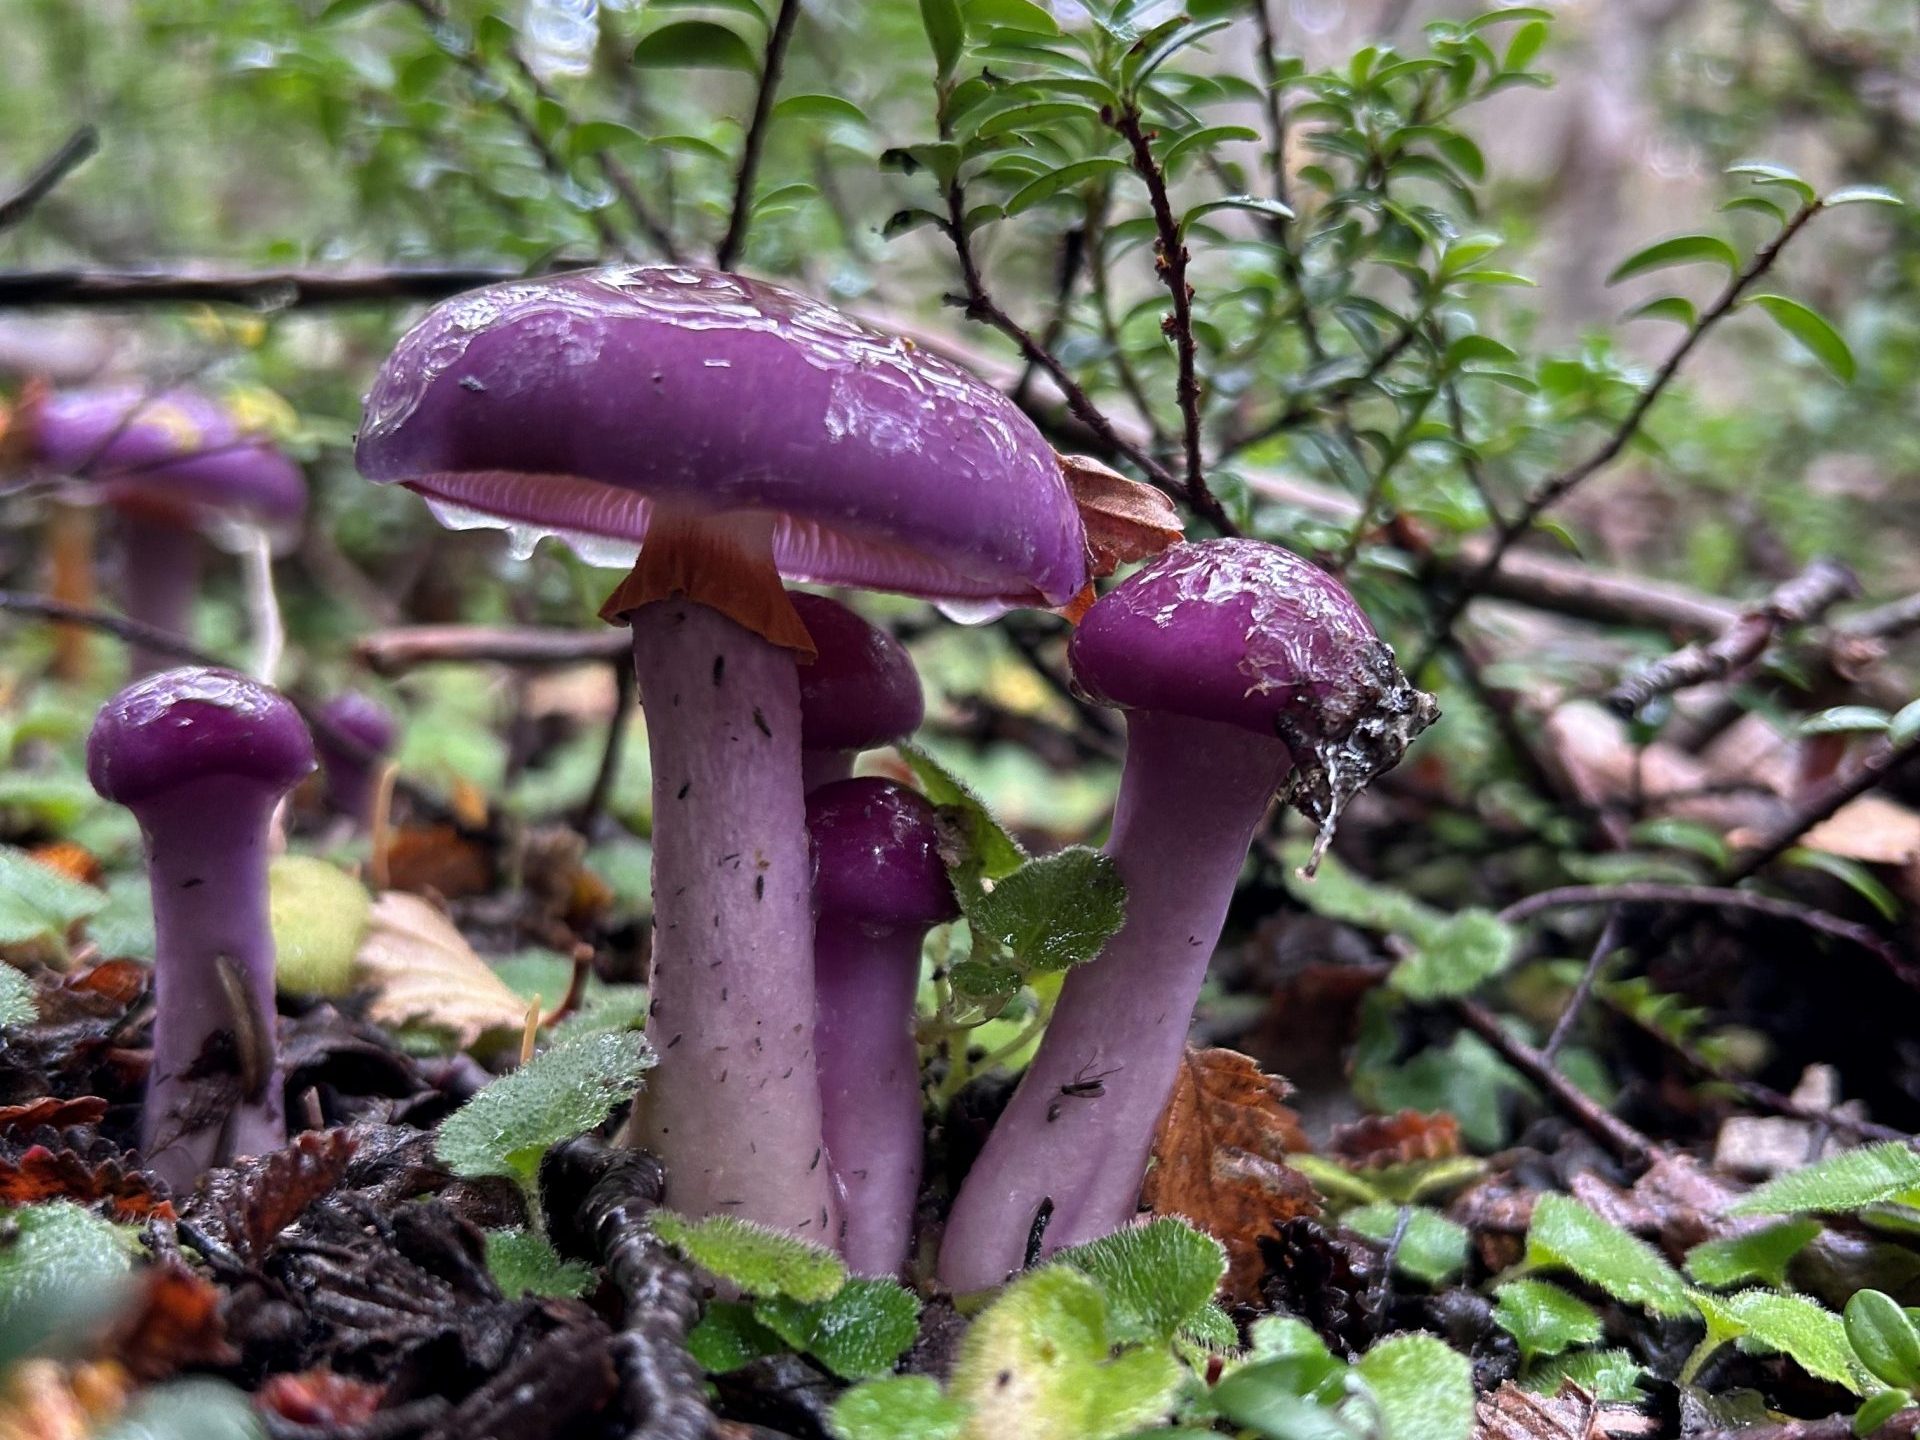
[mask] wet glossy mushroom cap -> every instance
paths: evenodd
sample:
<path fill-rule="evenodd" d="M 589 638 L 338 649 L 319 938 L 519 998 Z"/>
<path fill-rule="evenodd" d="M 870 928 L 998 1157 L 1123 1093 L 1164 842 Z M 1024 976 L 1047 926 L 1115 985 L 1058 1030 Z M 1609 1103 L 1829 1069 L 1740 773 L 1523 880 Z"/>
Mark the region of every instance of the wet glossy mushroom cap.
<path fill-rule="evenodd" d="M 938 847 L 938 827 L 933 806 L 914 790 L 880 778 L 855 778 L 824 785 L 807 796 L 807 817 L 814 850 L 817 910 L 861 923 L 893 927 L 929 927 L 952 920 L 960 913 Z"/>
<path fill-rule="evenodd" d="M 1398 761 L 1409 742 L 1439 714 L 1432 698 L 1410 685 L 1356 601 L 1333 576 L 1279 546 L 1242 538 L 1175 545 L 1092 605 L 1076 630 L 1068 651 L 1076 684 L 1090 697 L 1105 704 L 1219 722 L 1275 737 L 1288 745 L 1299 773 L 1302 809 L 1325 825 L 1348 796 Z"/>
<path fill-rule="evenodd" d="M 657 504 L 693 516 L 767 516 L 773 526 L 773 559 L 787 578 L 888 590 L 953 602 L 1064 604 L 1086 583 L 1085 531 L 1050 448 L 1011 401 L 957 366 L 791 291 L 728 274 L 677 265 L 610 268 L 483 288 L 436 306 L 399 344 L 371 388 L 356 455 L 362 473 L 376 482 L 402 482 L 427 497 L 447 524 L 501 524 L 561 536 L 598 563 L 629 565 Z"/>
<path fill-rule="evenodd" d="M 398 734 L 398 728 L 391 712 L 377 700 L 361 692 L 351 691 L 340 694 L 326 703 L 320 711 L 321 718 L 342 733 L 376 754 L 383 755 L 393 746 Z"/>
<path fill-rule="evenodd" d="M 301 471 L 270 439 L 242 428 L 225 406 L 208 396 L 180 389 L 152 394 L 135 386 L 51 393 L 36 400 L 18 420 L 22 432 L 16 442 L 38 465 L 98 484 L 108 500 L 213 512 L 279 529 L 297 523 L 306 508 L 306 485 Z"/>
<path fill-rule="evenodd" d="M 309 730 L 295 708 L 282 695 L 237 672 L 207 667 L 188 667 L 156 673 L 124 689 L 101 709 L 88 739 L 88 777 L 103 799 L 132 807 L 186 784 L 222 777 L 253 781 L 278 792 L 288 789 L 316 768 Z"/>
<path fill-rule="evenodd" d="M 917 731 L 924 718 L 924 700 L 919 677 L 905 648 L 892 636 L 835 600 L 795 591 L 790 597 L 816 647 L 816 657 L 799 670 L 802 722 L 802 747 L 819 751 L 865 750 L 904 739 Z"/>

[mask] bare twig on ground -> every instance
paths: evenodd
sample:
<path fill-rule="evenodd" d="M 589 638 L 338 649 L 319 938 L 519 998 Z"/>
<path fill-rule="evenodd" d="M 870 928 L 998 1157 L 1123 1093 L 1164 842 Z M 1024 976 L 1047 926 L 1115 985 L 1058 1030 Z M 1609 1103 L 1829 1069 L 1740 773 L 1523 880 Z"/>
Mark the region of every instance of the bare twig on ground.
<path fill-rule="evenodd" d="M 1806 833 L 1852 801 L 1874 789 L 1920 753 L 1920 739 L 1897 747 L 1886 743 L 1867 755 L 1853 774 L 1833 779 L 1805 799 L 1791 816 L 1760 838 L 1751 850 L 1722 876 L 1723 883 L 1732 884 L 1754 875 L 1794 847 Z"/>
<path fill-rule="evenodd" d="M 589 839 L 593 837 L 617 779 L 627 733 L 636 703 L 636 685 L 634 669 L 623 657 L 613 663 L 616 691 L 616 702 L 608 727 L 605 745 L 592 787 L 574 819 L 574 828 Z"/>
<path fill-rule="evenodd" d="M 566 666 L 599 661 L 617 661 L 627 654 L 630 643 L 626 631 L 610 627 L 588 631 L 452 624 L 393 627 L 364 637 L 356 646 L 356 656 L 377 674 L 394 675 L 424 665 L 439 663 L 490 663 L 533 668 Z"/>
<path fill-rule="evenodd" d="M 716 266 L 724 271 L 732 269 L 743 247 L 752 212 L 753 188 L 773 106 L 776 99 L 784 62 L 801 9 L 800 0 L 781 0 L 770 32 L 752 116 L 747 127 L 737 171 L 727 229 L 716 250 Z"/>
<path fill-rule="evenodd" d="M 92 125 L 83 125 L 75 130 L 21 185 L 14 193 L 0 200 L 0 232 L 23 222 L 42 201 L 76 169 L 98 151 L 100 142 L 97 130 Z"/>
<path fill-rule="evenodd" d="M 1833 605 L 1858 593 L 1858 580 L 1848 568 L 1832 560 L 1817 559 L 1710 642 L 1693 644 L 1652 663 L 1620 683 L 1607 695 L 1607 703 L 1618 713 L 1631 716 L 1655 698 L 1730 676 L 1756 662 L 1782 632 L 1819 620 Z"/>
<path fill-rule="evenodd" d="M 1542 1090 L 1561 1109 L 1625 1163 L 1641 1168 L 1651 1163 L 1662 1152 L 1652 1140 L 1611 1113 L 1560 1073 L 1543 1053 L 1511 1034 L 1493 1013 L 1475 1002 L 1460 999 L 1451 1006 L 1458 1017 L 1519 1073 Z"/>
<path fill-rule="evenodd" d="M 1558 1018 L 1541 1054 L 1548 1063 L 1552 1063 L 1576 1026 L 1592 993 L 1605 960 L 1616 950 L 1622 921 L 1619 907 L 1609 909 L 1598 938 L 1573 992 Z"/>

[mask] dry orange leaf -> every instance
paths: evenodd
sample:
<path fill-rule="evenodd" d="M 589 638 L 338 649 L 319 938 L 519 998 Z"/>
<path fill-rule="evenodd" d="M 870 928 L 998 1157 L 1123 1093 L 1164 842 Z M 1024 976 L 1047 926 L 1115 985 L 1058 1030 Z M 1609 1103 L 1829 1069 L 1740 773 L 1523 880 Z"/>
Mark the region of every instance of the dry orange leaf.
<path fill-rule="evenodd" d="M 1183 526 L 1171 498 L 1157 487 L 1131 479 L 1089 457 L 1059 455 L 1058 460 L 1085 526 L 1093 575 L 1108 576 L 1122 564 L 1155 556 L 1183 538 Z"/>
<path fill-rule="evenodd" d="M 102 880 L 103 872 L 99 859 L 83 846 L 71 841 L 51 841 L 34 847 L 28 852 L 35 861 L 71 880 L 84 884 L 98 886 Z"/>
<path fill-rule="evenodd" d="M 1477 1404 L 1473 1440 L 1622 1440 L 1626 1437 L 1655 1435 L 1661 1423 L 1657 1417 L 1643 1415 L 1630 1407 L 1600 1404 L 1571 1382 L 1563 1382 L 1557 1394 L 1551 1397 L 1526 1391 L 1507 1380 L 1492 1394 L 1481 1398 Z"/>
<path fill-rule="evenodd" d="M 394 831 L 385 856 L 387 885 L 393 890 L 417 893 L 431 892 L 450 900 L 485 895 L 492 890 L 495 878 L 495 859 L 489 848 L 448 825 L 426 825 L 401 828 Z"/>
<path fill-rule="evenodd" d="M 1371 1170 L 1420 1161 L 1449 1158 L 1461 1152 L 1458 1120 L 1446 1112 L 1425 1113 L 1407 1108 L 1394 1115 L 1370 1115 L 1335 1129 L 1328 1147 L 1330 1153 L 1354 1170 Z"/>
<path fill-rule="evenodd" d="M 1214 1235 L 1227 1249 L 1230 1264 L 1224 1287 L 1228 1299 L 1245 1304 L 1256 1299 L 1263 1267 L 1257 1244 L 1283 1220 L 1319 1214 L 1318 1198 L 1309 1180 L 1286 1164 L 1286 1154 L 1310 1149 L 1296 1114 L 1282 1102 L 1290 1091 L 1284 1079 L 1262 1073 L 1254 1060 L 1230 1049 L 1187 1049 L 1171 1100 L 1160 1123 L 1142 1199 L 1157 1214 L 1179 1216 Z"/>
<path fill-rule="evenodd" d="M 472 948 L 446 915 L 418 896 L 390 890 L 374 899 L 368 929 L 355 961 L 358 979 L 376 992 L 368 1011 L 371 1019 L 391 1027 L 423 1023 L 449 1032 L 463 1049 L 491 1030 L 521 1030 L 528 1002 L 513 992 Z"/>

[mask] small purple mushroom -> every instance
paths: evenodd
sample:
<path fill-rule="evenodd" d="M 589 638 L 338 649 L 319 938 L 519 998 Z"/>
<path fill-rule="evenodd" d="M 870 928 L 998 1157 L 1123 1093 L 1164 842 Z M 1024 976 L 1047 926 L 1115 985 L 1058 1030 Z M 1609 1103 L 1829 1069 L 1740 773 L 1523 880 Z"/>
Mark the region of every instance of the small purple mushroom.
<path fill-rule="evenodd" d="M 282 531 L 296 527 L 306 507 L 306 486 L 300 470 L 267 438 L 243 430 L 224 406 L 207 396 L 178 390 L 153 394 L 133 386 L 51 393 L 22 408 L 15 443 L 32 464 L 88 483 L 92 494 L 116 513 L 122 553 L 122 605 L 127 615 L 184 638 L 190 634 L 192 606 L 198 592 L 203 554 L 201 532 L 226 526 Z M 174 662 L 138 648 L 130 656 L 136 677 Z"/>
<path fill-rule="evenodd" d="M 275 960 L 268 906 L 269 833 L 274 809 L 289 790 L 314 769 L 314 747 L 295 707 L 277 693 L 235 672 L 194 666 L 154 674 L 124 689 L 101 709 L 88 741 L 88 776 L 101 797 L 129 808 L 140 823 L 151 886 L 157 940 L 152 1064 L 143 1122 L 146 1162 L 177 1191 L 189 1188 L 212 1164 L 277 1149 L 285 1143 L 282 1090 L 275 1068 Z"/>
<path fill-rule="evenodd" d="M 816 649 L 780 578 L 898 591 L 985 613 L 1068 600 L 1087 580 L 1085 531 L 1051 450 L 1007 398 L 956 367 L 793 292 L 720 272 L 671 265 L 613 268 L 488 287 L 438 305 L 396 347 L 369 394 L 356 459 L 369 480 L 407 484 L 450 526 L 505 526 L 522 552 L 553 534 L 596 563 L 634 566 L 601 613 L 629 625 L 652 756 L 655 927 L 649 1033 L 659 1054 L 628 1132 L 665 1162 L 668 1204 L 696 1215 L 730 1214 L 829 1242 L 836 1233 L 813 1048 L 812 900 L 804 805 L 799 660 Z"/>
<path fill-rule="evenodd" d="M 919 678 L 907 650 L 892 635 L 828 597 L 795 591 L 788 594 L 816 648 L 815 658 L 799 670 L 800 687 L 803 784 L 809 793 L 823 784 L 849 778 L 858 752 L 907 739 L 924 720 L 924 701 Z"/>
<path fill-rule="evenodd" d="M 885 779 L 863 778 L 835 781 L 812 792 L 806 804 L 815 860 L 817 1022 L 816 1039 L 828 1161 L 843 1198 L 842 1253 L 855 1274 L 895 1275 L 906 1261 L 921 1174 L 923 1143 L 921 1087 L 913 1015 L 927 930 L 957 918 L 959 909 L 938 850 L 939 831 L 933 807 L 915 791 Z"/>
<path fill-rule="evenodd" d="M 349 691 L 336 696 L 322 707 L 319 714 L 322 726 L 315 731 L 315 742 L 326 781 L 326 802 L 334 812 L 351 818 L 363 831 L 370 824 L 382 766 L 399 733 L 393 714 L 377 700 L 361 692 Z M 329 730 L 354 743 L 356 749 L 339 742 Z"/>
<path fill-rule="evenodd" d="M 1397 759 L 1438 713 L 1432 699 L 1409 684 L 1355 601 L 1334 578 L 1280 547 L 1243 539 L 1175 545 L 1090 607 L 1068 652 L 1076 682 L 1089 697 L 1127 711 L 1128 749 L 1107 850 L 1129 891 L 1125 924 L 1098 959 L 1069 971 L 1041 1046 L 955 1200 L 940 1256 L 940 1278 L 958 1292 L 995 1285 L 1021 1266 L 1036 1215 L 1051 1200 L 1047 1250 L 1098 1239 L 1133 1217 L 1154 1131 L 1172 1090 L 1192 1011 L 1254 832 L 1290 773 L 1289 797 L 1322 826 L 1322 845 L 1344 802 Z"/>

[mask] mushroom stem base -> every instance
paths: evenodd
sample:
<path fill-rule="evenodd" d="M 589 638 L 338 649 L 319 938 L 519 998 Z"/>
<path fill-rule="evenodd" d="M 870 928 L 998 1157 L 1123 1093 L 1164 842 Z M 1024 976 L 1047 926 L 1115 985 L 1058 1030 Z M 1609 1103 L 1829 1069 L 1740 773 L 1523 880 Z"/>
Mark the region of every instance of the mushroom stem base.
<path fill-rule="evenodd" d="M 649 1035 L 659 1060 L 644 1086 L 629 1135 L 660 1158 L 666 1169 L 666 1204 L 693 1215 L 733 1215 L 831 1246 L 838 1235 L 837 1206 L 824 1157 L 820 1089 L 815 1065 L 811 869 L 801 778 L 799 696 L 795 655 L 693 600 L 673 597 L 629 610 L 636 678 L 647 724 L 653 771 L 654 925 Z"/>
<path fill-rule="evenodd" d="M 1069 972 L 1041 1046 L 957 1196 L 939 1256 L 940 1279 L 959 1293 L 998 1284 L 1025 1263 L 1028 1239 L 1044 1201 L 1053 1205 L 1044 1236 L 1045 1253 L 1105 1236 L 1133 1217 L 1154 1134 L 1176 1078 L 1193 1008 L 1255 830 L 1292 762 L 1284 745 L 1229 725 L 1136 711 L 1129 716 L 1128 750 L 1107 851 L 1128 888 L 1126 923 L 1099 957 Z"/>

